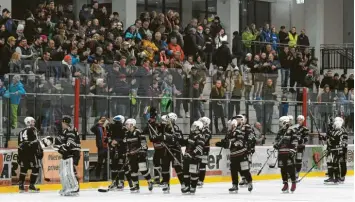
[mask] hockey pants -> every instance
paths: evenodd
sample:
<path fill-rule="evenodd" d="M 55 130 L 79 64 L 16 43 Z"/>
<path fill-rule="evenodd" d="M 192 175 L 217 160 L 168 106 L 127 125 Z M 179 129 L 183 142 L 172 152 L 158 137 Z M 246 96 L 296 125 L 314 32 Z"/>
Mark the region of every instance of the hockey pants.
<path fill-rule="evenodd" d="M 280 154 L 279 152 L 278 157 L 278 167 L 280 168 L 281 172 L 281 176 L 284 183 L 287 183 L 288 181 L 288 177 L 290 176 L 291 181 L 294 182 L 296 181 L 296 175 L 295 162 L 294 157 L 290 156 L 290 154 Z"/>
<path fill-rule="evenodd" d="M 302 167 L 302 161 L 304 153 L 305 148 L 304 145 L 299 145 L 301 146 L 297 147 L 297 151 L 295 161 L 296 172 L 299 173 L 301 171 Z"/>
<path fill-rule="evenodd" d="M 341 151 L 339 150 L 331 150 L 328 154 L 327 158 L 327 162 L 328 174 L 329 178 L 331 178 L 336 179 L 340 177 L 339 163 L 340 159 L 342 156 L 343 155 Z"/>
<path fill-rule="evenodd" d="M 201 158 L 201 160 L 199 168 L 199 181 L 204 182 L 204 181 L 206 174 L 206 166 L 208 162 L 208 157 L 209 153 L 208 151 L 204 151 L 204 155 Z"/>
<path fill-rule="evenodd" d="M 172 163 L 172 167 L 174 168 L 180 183 L 181 185 L 184 181 L 184 177 L 182 165 L 182 158 L 181 149 L 172 149 L 168 148 L 170 149 L 170 152 L 167 150 L 168 149 L 164 149 L 164 153 L 162 161 L 162 174 L 163 182 L 168 183 L 169 185 L 170 179 L 170 163 Z M 173 157 L 170 153 L 171 152 L 173 155 Z"/>
<path fill-rule="evenodd" d="M 199 177 L 199 161 L 201 160 L 194 158 L 192 158 L 185 156 L 184 157 L 183 171 L 184 175 L 184 183 L 186 187 L 196 188 Z"/>
<path fill-rule="evenodd" d="M 239 179 L 238 173 L 242 174 L 240 175 L 244 177 L 248 183 L 252 183 L 252 179 L 250 171 L 250 167 L 247 155 L 243 155 L 239 156 L 236 156 L 230 157 L 231 168 L 231 172 L 232 184 L 234 185 L 238 185 Z"/>
<path fill-rule="evenodd" d="M 129 164 L 131 172 L 131 178 L 133 185 L 137 186 L 139 189 L 139 179 L 138 181 L 139 171 L 143 176 L 148 182 L 151 178 L 147 163 L 146 154 L 144 153 L 139 153 L 137 154 L 136 154 L 128 156 Z"/>
<path fill-rule="evenodd" d="M 164 148 L 160 148 L 158 149 L 154 149 L 153 161 L 154 169 L 154 180 L 160 181 L 160 177 L 162 170 L 162 165 L 164 154 L 165 149 Z"/>

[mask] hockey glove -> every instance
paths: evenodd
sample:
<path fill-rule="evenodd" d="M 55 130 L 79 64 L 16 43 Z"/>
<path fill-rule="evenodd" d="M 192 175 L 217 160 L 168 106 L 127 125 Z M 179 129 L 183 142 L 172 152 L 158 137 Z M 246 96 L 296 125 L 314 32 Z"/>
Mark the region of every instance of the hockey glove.
<path fill-rule="evenodd" d="M 173 135 L 167 134 L 168 135 L 164 135 L 164 141 L 170 144 L 174 143 L 175 139 Z"/>
<path fill-rule="evenodd" d="M 296 156 L 296 150 L 292 149 L 290 149 L 290 157 L 293 158 Z"/>
<path fill-rule="evenodd" d="M 216 142 L 215 146 L 216 144 L 216 147 L 224 147 L 224 144 L 221 142 Z"/>
<path fill-rule="evenodd" d="M 275 150 L 279 150 L 279 145 L 278 144 L 274 144 L 273 147 Z"/>
<path fill-rule="evenodd" d="M 62 145 L 61 147 L 60 145 L 58 152 L 64 156 L 68 153 L 68 152 L 64 145 Z"/>

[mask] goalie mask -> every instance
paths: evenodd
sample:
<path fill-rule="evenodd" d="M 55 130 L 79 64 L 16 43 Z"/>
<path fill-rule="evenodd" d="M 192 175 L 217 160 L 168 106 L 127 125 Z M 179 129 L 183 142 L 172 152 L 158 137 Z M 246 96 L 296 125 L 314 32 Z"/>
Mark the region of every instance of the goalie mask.
<path fill-rule="evenodd" d="M 51 146 L 51 144 L 52 146 L 54 142 L 54 138 L 50 136 L 48 136 L 46 137 L 42 139 L 41 138 L 40 144 L 42 148 L 46 148 Z"/>
<path fill-rule="evenodd" d="M 203 128 L 203 123 L 200 121 L 195 121 L 191 126 L 191 132 L 197 132 L 202 130 Z"/>

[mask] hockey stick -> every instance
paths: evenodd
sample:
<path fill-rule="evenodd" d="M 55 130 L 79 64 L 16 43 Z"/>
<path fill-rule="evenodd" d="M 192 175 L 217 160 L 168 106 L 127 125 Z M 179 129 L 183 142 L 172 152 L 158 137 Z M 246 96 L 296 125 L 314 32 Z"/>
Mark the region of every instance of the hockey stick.
<path fill-rule="evenodd" d="M 167 148 L 166 149 L 178 164 L 178 165 L 182 166 L 181 162 L 177 159 L 166 145 L 164 142 L 162 142 L 160 143 L 164 146 L 163 147 Z"/>
<path fill-rule="evenodd" d="M 315 165 L 310 168 L 307 172 L 301 179 L 297 180 L 297 183 L 301 182 L 314 168 L 318 166 L 318 164 L 323 158 L 327 156 L 327 154 L 324 154 L 316 163 L 315 161 Z"/>
<path fill-rule="evenodd" d="M 272 152 L 272 153 L 269 154 L 265 162 L 261 168 L 258 172 L 257 175 L 261 175 L 260 174 L 264 168 L 270 158 L 275 151 L 274 149 Z"/>
<path fill-rule="evenodd" d="M 269 165 L 269 168 L 275 168 L 278 162 L 278 160 L 277 158 L 275 164 L 271 165 Z"/>
<path fill-rule="evenodd" d="M 44 170 L 43 163 L 42 161 L 38 160 L 39 165 L 40 164 L 43 175 L 43 177 L 46 182 L 50 182 L 51 180 L 48 178 L 46 178 Z"/>
<path fill-rule="evenodd" d="M 99 187 L 98 192 L 106 193 L 104 192 L 108 192 L 111 190 L 109 188 L 105 189 L 104 188 L 100 188 Z M 130 160 L 126 160 L 125 164 L 123 166 L 118 172 L 119 173 L 123 171 L 124 171 L 125 167 L 128 165 L 129 161 Z M 116 181 L 119 175 L 118 173 L 115 178 L 115 179 L 112 180 L 115 181 Z"/>

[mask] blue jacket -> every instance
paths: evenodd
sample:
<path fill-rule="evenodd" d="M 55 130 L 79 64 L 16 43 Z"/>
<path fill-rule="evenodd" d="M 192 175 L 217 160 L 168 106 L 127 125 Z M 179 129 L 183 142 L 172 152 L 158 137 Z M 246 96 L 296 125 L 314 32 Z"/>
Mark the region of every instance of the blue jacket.
<path fill-rule="evenodd" d="M 4 86 L 0 88 L 0 96 L 4 96 L 6 92 L 6 88 Z"/>
<path fill-rule="evenodd" d="M 277 42 L 278 44 L 279 42 L 279 38 L 277 34 L 275 33 L 271 33 L 271 42 L 273 43 L 272 46 L 274 50 L 276 50 L 278 46 Z"/>
<path fill-rule="evenodd" d="M 270 30 L 266 31 L 268 30 L 263 30 L 261 34 L 262 43 L 263 42 L 271 42 L 271 31 Z"/>
<path fill-rule="evenodd" d="M 75 65 L 80 62 L 79 57 L 76 55 L 70 54 L 70 55 L 72 59 L 72 65 Z"/>
<path fill-rule="evenodd" d="M 3 97 L 10 98 L 10 103 L 13 104 L 19 105 L 20 104 L 21 96 L 26 94 L 26 92 L 22 83 L 19 81 L 18 83 L 14 85 L 15 84 L 11 83 L 9 90 L 6 91 Z M 17 95 L 13 93 L 17 92 L 18 90 L 18 94 Z"/>
<path fill-rule="evenodd" d="M 141 42 L 142 38 L 140 34 L 138 33 L 140 32 L 136 32 L 133 34 L 127 31 L 125 34 L 125 38 L 124 36 L 125 39 L 140 40 Z"/>

